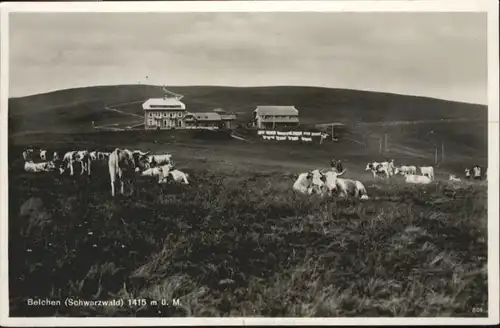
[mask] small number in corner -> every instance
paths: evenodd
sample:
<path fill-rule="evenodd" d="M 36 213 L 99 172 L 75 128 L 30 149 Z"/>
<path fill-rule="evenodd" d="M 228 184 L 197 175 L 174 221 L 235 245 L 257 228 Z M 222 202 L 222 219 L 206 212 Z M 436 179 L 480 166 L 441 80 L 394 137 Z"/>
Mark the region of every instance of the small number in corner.
<path fill-rule="evenodd" d="M 472 312 L 475 313 L 480 313 L 485 312 L 483 308 L 481 307 L 474 307 L 473 309 L 472 307 Z"/>

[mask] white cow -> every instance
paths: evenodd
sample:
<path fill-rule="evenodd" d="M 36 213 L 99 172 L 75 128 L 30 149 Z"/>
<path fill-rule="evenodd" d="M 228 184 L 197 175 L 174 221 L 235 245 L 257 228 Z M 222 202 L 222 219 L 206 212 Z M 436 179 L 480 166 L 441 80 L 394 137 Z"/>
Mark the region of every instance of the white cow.
<path fill-rule="evenodd" d="M 167 183 L 170 181 L 174 181 L 174 182 L 188 185 L 189 184 L 188 179 L 189 175 L 188 174 L 176 169 L 172 170 L 170 170 L 166 175 L 163 170 L 162 175 L 162 179 L 158 181 L 160 182 L 158 183 Z"/>
<path fill-rule="evenodd" d="M 432 182 L 432 179 L 427 176 L 421 175 L 406 175 L 405 177 L 405 181 L 406 183 L 421 184 L 428 184 Z"/>
<path fill-rule="evenodd" d="M 365 169 L 365 171 L 371 171 L 373 175 L 374 179 L 375 178 L 379 175 L 385 174 L 386 178 L 389 178 L 392 174 L 391 164 L 388 162 L 371 162 L 373 163 L 368 163 Z"/>
<path fill-rule="evenodd" d="M 422 176 L 426 176 L 430 178 L 432 180 L 434 180 L 434 170 L 432 166 L 429 166 L 425 167 L 420 167 L 420 171 Z"/>
<path fill-rule="evenodd" d="M 59 168 L 59 169 L 61 176 L 69 167 L 70 173 L 70 175 L 73 176 L 74 174 L 74 170 L 73 163 L 75 159 L 75 157 L 76 151 L 69 151 L 68 153 L 67 151 L 63 157 L 62 162 Z"/>
<path fill-rule="evenodd" d="M 322 172 L 318 170 L 315 170 L 300 174 L 299 175 L 293 186 L 293 189 L 301 193 L 310 195 L 315 191 L 321 193 L 321 190 L 324 185 L 324 181 L 326 181 L 326 178 Z"/>
<path fill-rule="evenodd" d="M 144 153 L 140 151 L 135 151 L 133 152 L 127 149 L 124 150 L 117 148 L 110 155 L 108 161 L 111 189 L 111 193 L 114 198 L 115 194 L 115 184 L 117 179 L 120 183 L 120 193 L 124 195 L 124 179 L 126 178 L 132 180 L 133 185 L 135 181 L 135 175 L 134 171 L 149 168 L 149 165 L 147 156 L 149 152 Z"/>
<path fill-rule="evenodd" d="M 337 191 L 340 197 L 347 197 L 350 195 L 360 199 L 365 200 L 369 199 L 365 186 L 359 181 L 350 179 L 337 178 L 345 172 L 345 169 L 342 173 L 338 173 L 334 171 L 330 171 L 326 173 L 326 186 L 328 190 L 330 197 L 333 193 L 333 191 Z"/>
<path fill-rule="evenodd" d="M 417 170 L 416 166 L 407 166 L 403 165 L 398 168 L 395 168 L 394 174 L 396 175 L 399 174 L 403 175 L 410 174 L 415 175 L 417 174 Z"/>
<path fill-rule="evenodd" d="M 161 154 L 159 155 L 149 155 L 148 158 L 149 163 L 151 166 L 151 167 L 164 165 L 173 163 L 171 154 Z"/>
<path fill-rule="evenodd" d="M 39 163 L 35 163 L 32 161 L 27 161 L 29 162 L 25 162 L 24 169 L 27 172 L 48 172 L 56 169 L 55 165 L 52 161 Z"/>
<path fill-rule="evenodd" d="M 47 161 L 47 150 L 43 149 L 40 149 L 40 159 L 43 161 Z"/>
<path fill-rule="evenodd" d="M 90 158 L 92 161 L 96 161 L 105 160 L 109 158 L 109 152 L 105 152 L 93 151 L 89 153 Z"/>
<path fill-rule="evenodd" d="M 149 168 L 142 172 L 141 171 L 141 176 L 151 176 L 149 177 L 155 176 L 159 177 L 160 176 L 162 172 L 162 168 L 160 167 L 152 167 L 154 168 Z"/>
<path fill-rule="evenodd" d="M 461 181 L 461 179 L 456 177 L 455 175 L 450 175 L 449 178 L 450 181 Z"/>
<path fill-rule="evenodd" d="M 475 165 L 472 170 L 474 178 L 475 179 L 481 179 L 481 167 L 477 165 Z"/>

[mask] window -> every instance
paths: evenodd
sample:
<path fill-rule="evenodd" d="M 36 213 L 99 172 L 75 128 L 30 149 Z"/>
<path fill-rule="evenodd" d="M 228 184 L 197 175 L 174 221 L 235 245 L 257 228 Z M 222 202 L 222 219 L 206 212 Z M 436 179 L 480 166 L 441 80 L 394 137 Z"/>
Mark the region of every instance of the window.
<path fill-rule="evenodd" d="M 151 111 L 149 114 L 150 119 L 152 116 L 153 118 L 153 113 Z"/>
<path fill-rule="evenodd" d="M 180 109 L 183 107 L 180 105 L 150 105 L 150 108 L 167 109 Z"/>
<path fill-rule="evenodd" d="M 167 112 L 163 112 L 163 116 L 166 117 L 167 117 Z"/>

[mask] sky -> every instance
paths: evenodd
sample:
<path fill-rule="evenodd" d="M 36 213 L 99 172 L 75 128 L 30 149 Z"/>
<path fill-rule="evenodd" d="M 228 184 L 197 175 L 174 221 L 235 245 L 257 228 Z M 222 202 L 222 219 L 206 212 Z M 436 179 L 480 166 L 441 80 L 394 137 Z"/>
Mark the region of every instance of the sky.
<path fill-rule="evenodd" d="M 10 97 L 17 97 L 76 87 L 140 83 L 172 86 L 193 85 L 255 86 L 294 85 L 355 89 L 424 96 L 487 105 L 487 22 L 485 13 L 269 13 L 10 13 L 9 18 L 9 45 Z"/>

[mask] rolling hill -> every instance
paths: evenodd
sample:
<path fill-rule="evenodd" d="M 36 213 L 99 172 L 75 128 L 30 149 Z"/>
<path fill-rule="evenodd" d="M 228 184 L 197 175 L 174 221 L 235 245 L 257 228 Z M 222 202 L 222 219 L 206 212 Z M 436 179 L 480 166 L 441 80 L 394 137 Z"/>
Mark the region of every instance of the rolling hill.
<path fill-rule="evenodd" d="M 295 105 L 299 110 L 301 123 L 340 122 L 345 123 L 348 127 L 345 135 L 346 147 L 357 147 L 361 144 L 373 150 L 378 150 L 379 138 L 388 133 L 392 150 L 417 157 L 434 151 L 434 146 L 445 142 L 448 155 L 487 158 L 487 106 L 447 101 L 431 98 L 352 90 L 309 87 L 291 87 L 287 86 L 265 87 L 236 87 L 190 86 L 188 87 L 169 87 L 169 90 L 182 94 L 188 110 L 193 112 L 210 111 L 216 108 L 222 108 L 237 113 L 239 122 L 248 122 L 256 105 Z M 104 107 L 133 102 L 131 105 L 116 107 L 122 111 L 142 115 L 141 102 L 151 97 L 161 97 L 164 93 L 161 87 L 148 85 L 121 85 L 117 86 L 103 86 L 69 89 L 19 98 L 9 98 L 9 132 L 11 139 L 23 138 L 28 135 L 50 133 L 93 133 L 92 120 L 97 125 L 140 122 L 139 118 L 105 110 Z M 413 121 L 424 122 L 419 124 L 405 124 Z M 387 125 L 387 121 L 396 123 Z"/>

